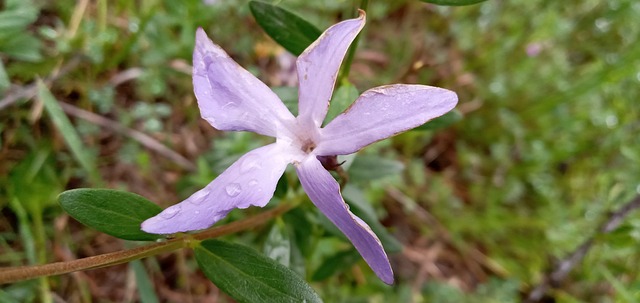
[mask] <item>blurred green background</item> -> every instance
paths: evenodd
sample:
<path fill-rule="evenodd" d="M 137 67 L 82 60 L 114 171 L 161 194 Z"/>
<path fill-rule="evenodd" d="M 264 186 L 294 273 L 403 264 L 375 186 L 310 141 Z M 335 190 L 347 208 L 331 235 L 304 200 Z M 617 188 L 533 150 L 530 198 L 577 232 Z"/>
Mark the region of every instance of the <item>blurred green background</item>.
<path fill-rule="evenodd" d="M 519 302 L 557 262 L 593 236 L 595 245 L 567 279 L 548 294 L 546 302 L 640 302 L 640 215 L 632 213 L 614 233 L 595 236 L 596 231 L 612 212 L 640 193 L 640 2 L 631 0 L 594 1 L 492 0 L 466 7 L 442 7 L 415 1 L 370 0 L 366 24 L 349 78 L 359 91 L 389 83 L 418 83 L 444 87 L 458 92 L 463 119 L 446 129 L 408 132 L 365 149 L 350 165 L 351 200 L 367 199 L 382 223 L 404 248 L 390 255 L 398 282 L 386 287 L 350 249 L 350 244 L 331 234 L 308 203 L 297 211 L 313 213 L 303 229 L 314 244 L 296 267 L 327 302 Z M 69 260 L 113 251 L 135 245 L 86 229 L 62 212 L 55 197 L 66 188 L 107 187 L 135 191 L 166 208 L 208 183 L 243 153 L 270 140 L 250 133 L 219 133 L 201 119 L 192 91 L 190 68 L 195 29 L 200 26 L 240 64 L 276 90 L 286 102 L 295 104 L 295 58 L 270 39 L 253 19 L 246 1 L 207 0 L 203 1 L 69 1 L 6 0 L 0 3 L 0 264 L 10 266 Z M 229 302 L 197 269 L 189 251 L 143 261 L 145 267 L 125 265 L 4 286 L 0 291 L 1 302 L 122 302 L 135 301 Z M 322 29 L 353 16 L 359 1 L 315 1 L 285 0 L 276 2 Z M 264 251 L 278 228 L 299 229 L 291 218 L 230 238 Z M 54 98 L 36 98 L 35 80 L 41 79 L 49 86 Z M 260 209 L 232 212 L 228 221 L 259 213 Z"/>

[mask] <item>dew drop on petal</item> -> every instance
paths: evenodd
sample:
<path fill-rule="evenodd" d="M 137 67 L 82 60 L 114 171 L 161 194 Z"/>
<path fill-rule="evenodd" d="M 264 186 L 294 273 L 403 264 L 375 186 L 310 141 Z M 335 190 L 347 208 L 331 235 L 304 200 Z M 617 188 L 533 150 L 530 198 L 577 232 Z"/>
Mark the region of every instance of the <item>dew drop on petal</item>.
<path fill-rule="evenodd" d="M 227 102 L 222 108 L 223 111 L 229 111 L 233 110 L 238 107 L 236 103 L 232 102 Z"/>
<path fill-rule="evenodd" d="M 203 203 L 205 199 L 208 196 L 209 192 L 205 190 L 200 190 L 188 198 L 189 202 L 196 205 Z"/>
<path fill-rule="evenodd" d="M 252 187 L 257 185 L 258 183 L 259 182 L 255 179 L 251 179 L 248 183 L 248 185 Z"/>
<path fill-rule="evenodd" d="M 160 217 L 164 218 L 165 219 L 170 219 L 180 212 L 181 208 L 181 206 L 180 205 L 176 205 L 165 209 L 161 214 L 160 212 Z"/>
<path fill-rule="evenodd" d="M 258 156 L 254 155 L 247 155 L 243 160 L 241 164 L 240 169 L 241 173 L 246 173 L 252 170 L 262 168 L 262 166 L 260 162 L 259 163 L 260 158 Z"/>
<path fill-rule="evenodd" d="M 241 193 L 242 189 L 239 183 L 231 183 L 225 187 L 225 190 L 228 196 L 233 197 L 235 197 Z"/>

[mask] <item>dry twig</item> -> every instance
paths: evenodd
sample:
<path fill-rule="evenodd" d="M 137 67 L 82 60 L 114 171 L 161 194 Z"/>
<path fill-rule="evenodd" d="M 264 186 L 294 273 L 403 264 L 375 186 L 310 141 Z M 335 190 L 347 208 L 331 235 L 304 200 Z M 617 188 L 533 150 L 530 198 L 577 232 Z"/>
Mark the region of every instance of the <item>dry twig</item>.
<path fill-rule="evenodd" d="M 638 196 L 610 215 L 607 220 L 598 230 L 595 235 L 589 238 L 574 251 L 566 257 L 556 264 L 555 268 L 547 274 L 543 281 L 532 290 L 524 302 L 538 302 L 542 300 L 545 295 L 550 289 L 558 287 L 571 271 L 575 267 L 581 262 L 593 245 L 597 236 L 611 232 L 620 226 L 623 221 L 631 212 L 640 207 L 640 196 Z"/>

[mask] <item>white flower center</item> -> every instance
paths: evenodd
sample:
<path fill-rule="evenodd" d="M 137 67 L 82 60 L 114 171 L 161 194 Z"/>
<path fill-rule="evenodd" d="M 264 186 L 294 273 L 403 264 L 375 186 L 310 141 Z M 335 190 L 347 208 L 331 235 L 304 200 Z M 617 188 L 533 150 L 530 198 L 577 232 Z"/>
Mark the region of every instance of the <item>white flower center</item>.
<path fill-rule="evenodd" d="M 299 119 L 291 120 L 287 123 L 279 126 L 277 136 L 277 144 L 282 145 L 291 157 L 291 162 L 300 162 L 309 155 L 314 155 L 314 151 L 318 145 L 319 135 L 318 128 L 310 121 L 307 122 Z"/>

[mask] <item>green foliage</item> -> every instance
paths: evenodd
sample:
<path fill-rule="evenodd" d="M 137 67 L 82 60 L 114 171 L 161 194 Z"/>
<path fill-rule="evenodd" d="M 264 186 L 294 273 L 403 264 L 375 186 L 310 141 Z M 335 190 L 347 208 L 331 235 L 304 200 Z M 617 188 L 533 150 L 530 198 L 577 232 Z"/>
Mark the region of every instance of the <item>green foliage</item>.
<path fill-rule="evenodd" d="M 291 243 L 288 232 L 283 224 L 283 222 L 279 220 L 272 227 L 267 237 L 266 241 L 264 245 L 264 254 L 268 257 L 278 262 L 286 267 L 290 267 L 291 263 L 290 261 L 292 252 L 291 251 Z"/>
<path fill-rule="evenodd" d="M 135 276 L 137 289 L 142 303 L 155 303 L 159 302 L 156 292 L 152 284 L 152 282 L 143 265 L 141 261 L 135 260 L 130 263 L 130 267 L 131 267 L 133 271 Z"/>
<path fill-rule="evenodd" d="M 195 255 L 199 266 L 206 276 L 218 287 L 239 302 L 321 302 L 320 298 L 308 284 L 298 275 L 281 264 L 245 246 L 216 240 L 205 240 L 195 247 Z"/>
<path fill-rule="evenodd" d="M 443 86 L 459 93 L 459 110 L 434 120 L 413 131 L 375 144 L 342 165 L 350 178 L 342 192 L 351 209 L 371 225 L 390 254 L 398 279 L 394 288 L 378 282 L 339 231 L 308 203 L 304 203 L 274 223 L 232 237 L 240 241 L 284 262 L 286 254 L 275 253 L 288 245 L 289 268 L 309 280 L 325 275 L 313 285 L 326 302 L 512 302 L 542 279 L 549 267 L 588 238 L 611 212 L 640 192 L 640 151 L 638 93 L 640 7 L 634 0 L 588 1 L 490 1 L 463 7 L 448 7 L 424 4 L 468 4 L 482 1 L 369 1 L 366 23 L 347 84 L 338 82 L 329 115 L 334 116 L 355 100 L 356 90 L 392 83 L 412 83 Z M 246 133 L 220 134 L 201 121 L 189 74 L 195 29 L 200 26 L 241 65 L 272 86 L 293 113 L 297 112 L 297 89 L 279 78 L 295 74 L 267 34 L 294 54 L 302 52 L 325 27 L 355 15 L 354 2 L 290 0 L 265 3 L 242 1 L 90 1 L 84 10 L 78 1 L 31 1 L 5 0 L 0 12 L 0 100 L 29 88 L 40 79 L 54 79 L 38 86 L 36 102 L 24 96 L 0 109 L 0 184 L 0 231 L 0 262 L 2 266 L 50 262 L 61 258 L 52 249 L 80 257 L 91 251 L 117 251 L 120 241 L 107 242 L 66 222 L 62 211 L 52 205 L 55 195 L 66 188 L 93 186 L 102 179 L 110 186 L 144 193 L 165 207 L 207 184 L 245 152 L 272 141 Z M 558 302 L 631 301 L 638 292 L 640 224 L 637 213 L 630 215 L 623 226 L 610 235 L 597 237 L 593 248 L 562 285 L 551 294 Z M 156 288 L 191 294 L 193 300 L 213 286 L 199 278 L 192 261 L 179 255 L 145 263 Z M 188 172 L 130 137 L 61 110 L 62 102 L 105 117 L 125 129 L 150 132 L 157 141 L 198 163 L 197 172 Z M 423 277 L 429 282 L 417 286 L 419 263 L 393 251 L 445 242 L 448 248 L 429 262 L 440 270 Z M 40 302 L 45 284 L 35 281 L 2 287 L 0 301 Z M 290 169 L 280 181 L 273 204 L 304 195 Z M 50 293 L 73 300 L 79 296 L 71 275 L 52 278 Z M 117 281 L 93 270 L 85 275 L 106 290 L 121 289 Z M 230 221 L 263 211 L 253 208 L 231 212 Z M 470 268 L 479 252 L 485 257 L 479 277 Z M 160 210 L 131 219 L 130 229 L 139 233 L 139 222 Z M 122 301 L 118 297 L 88 299 Z M 466 263 L 455 263 L 458 252 Z"/>
<path fill-rule="evenodd" d="M 312 43 L 319 37 L 322 32 L 309 22 L 295 14 L 279 7 L 264 2 L 256 1 L 250 1 L 249 4 L 250 9 L 258 24 L 264 29 L 267 34 L 286 49 L 295 55 L 299 55 Z"/>
<path fill-rule="evenodd" d="M 115 237 L 127 240 L 140 241 L 152 241 L 163 238 L 163 236 L 145 233 L 140 228 L 140 224 L 145 220 L 158 214 L 161 210 L 157 205 L 138 195 L 128 192 L 106 189 L 76 189 L 63 192 L 58 199 L 61 206 L 72 217 L 85 225 Z"/>
<path fill-rule="evenodd" d="M 471 5 L 483 2 L 488 0 L 419 0 L 421 1 L 438 5 L 447 6 L 462 6 Z"/>
<path fill-rule="evenodd" d="M 95 167 L 93 156 L 89 152 L 82 142 L 81 138 L 55 98 L 42 81 L 38 81 L 38 96 L 48 113 L 53 123 L 60 132 L 71 150 L 76 159 L 89 175 L 89 176 L 93 182 L 98 183 L 100 178 Z"/>
<path fill-rule="evenodd" d="M 337 116 L 343 112 L 357 99 L 360 94 L 357 88 L 352 84 L 347 82 L 342 84 L 337 87 L 333 94 L 327 114 L 324 121 L 324 125 L 329 123 Z"/>
<path fill-rule="evenodd" d="M 459 110 L 455 109 L 422 125 L 412 130 L 427 130 L 432 131 L 448 127 L 460 121 L 463 117 Z"/>
<path fill-rule="evenodd" d="M 365 182 L 387 177 L 400 173 L 404 169 L 404 165 L 399 161 L 376 155 L 363 154 L 356 157 L 348 168 L 349 175 L 352 180 L 356 182 Z"/>
<path fill-rule="evenodd" d="M 326 259 L 314 273 L 312 277 L 312 281 L 321 281 L 328 278 L 336 275 L 342 272 L 347 270 L 362 258 L 358 252 L 354 249 L 350 249 L 348 250 L 339 252 L 332 256 Z"/>
<path fill-rule="evenodd" d="M 39 8 L 33 1 L 20 1 L 10 0 L 5 3 L 2 11 L 0 11 L 0 53 L 17 60 L 28 61 L 39 61 L 43 59 L 40 51 L 42 43 L 39 39 L 27 31 L 27 27 L 38 18 Z"/>
<path fill-rule="evenodd" d="M 4 64 L 0 60 L 0 93 L 2 93 L 8 89 L 11 83 L 6 71 Z"/>

